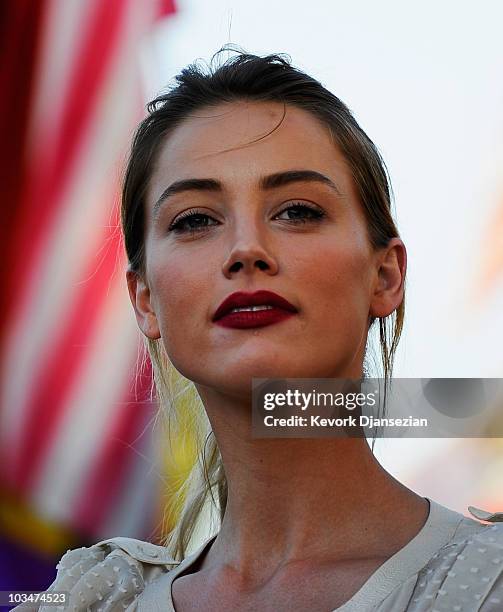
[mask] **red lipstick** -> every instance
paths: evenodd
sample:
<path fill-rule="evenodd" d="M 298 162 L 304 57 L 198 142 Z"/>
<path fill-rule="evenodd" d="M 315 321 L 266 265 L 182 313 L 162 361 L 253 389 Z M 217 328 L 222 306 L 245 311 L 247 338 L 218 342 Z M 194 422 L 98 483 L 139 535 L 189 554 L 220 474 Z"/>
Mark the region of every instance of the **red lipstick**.
<path fill-rule="evenodd" d="M 266 326 L 283 320 L 292 316 L 298 311 L 293 305 L 284 298 L 275 293 L 269 291 L 261 290 L 252 293 L 240 292 L 236 292 L 228 296 L 217 309 L 213 317 L 213 321 L 220 326 L 241 329 Z M 233 309 L 240 309 L 244 308 L 248 310 L 233 311 Z"/>

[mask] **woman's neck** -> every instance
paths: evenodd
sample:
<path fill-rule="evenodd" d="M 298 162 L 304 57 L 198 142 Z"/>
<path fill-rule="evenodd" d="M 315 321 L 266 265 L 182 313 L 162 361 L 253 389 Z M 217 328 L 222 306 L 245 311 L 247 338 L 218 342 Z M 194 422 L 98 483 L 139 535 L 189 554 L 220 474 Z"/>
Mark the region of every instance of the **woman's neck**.
<path fill-rule="evenodd" d="M 427 519 L 428 502 L 400 483 L 384 469 L 374 457 L 365 438 L 273 439 L 256 439 L 251 437 L 249 406 L 221 396 L 216 397 L 207 389 L 200 390 L 222 457 L 228 486 L 227 506 L 221 529 L 205 560 L 205 564 L 226 563 L 245 573 L 260 564 L 261 572 L 273 571 L 290 560 L 312 558 L 320 561 L 375 556 L 389 556 L 408 542 Z"/>

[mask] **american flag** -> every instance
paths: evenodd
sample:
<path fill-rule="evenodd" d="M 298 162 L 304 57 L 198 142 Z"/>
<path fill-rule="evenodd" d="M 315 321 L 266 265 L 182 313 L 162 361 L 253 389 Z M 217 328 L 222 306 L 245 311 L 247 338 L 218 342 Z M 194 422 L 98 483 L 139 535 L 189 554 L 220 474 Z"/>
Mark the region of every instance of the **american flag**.
<path fill-rule="evenodd" d="M 1 224 L 3 253 L 1 343 L 0 468 L 3 505 L 9 500 L 25 503 L 39 515 L 94 538 L 112 535 L 144 536 L 152 526 L 156 503 L 151 480 L 145 477 L 153 452 L 151 436 L 142 436 L 156 410 L 150 399 L 151 374 L 148 368 L 137 380 L 134 375 L 141 341 L 126 289 L 124 273 L 126 264 L 118 224 L 118 187 L 132 132 L 144 113 L 145 103 L 141 83 L 139 48 L 155 22 L 175 12 L 174 0 L 14 0 L 2 3 L 1 120 L 3 129 L 2 166 L 5 170 Z"/>

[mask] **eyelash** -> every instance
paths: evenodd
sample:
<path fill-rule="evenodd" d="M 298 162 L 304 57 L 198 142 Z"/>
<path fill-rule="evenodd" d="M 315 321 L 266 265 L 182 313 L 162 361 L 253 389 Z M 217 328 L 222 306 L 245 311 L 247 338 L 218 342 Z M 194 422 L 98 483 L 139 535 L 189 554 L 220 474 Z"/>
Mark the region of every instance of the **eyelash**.
<path fill-rule="evenodd" d="M 168 231 L 173 231 L 177 233 L 187 233 L 194 234 L 202 231 L 206 231 L 210 226 L 201 226 L 197 228 L 190 228 L 187 230 L 181 229 L 186 221 L 198 217 L 211 219 L 211 217 L 203 213 L 199 213 L 192 210 L 188 210 L 178 216 L 176 220 L 169 226 Z M 314 222 L 320 221 L 326 215 L 323 211 L 303 203 L 298 202 L 289 206 L 278 212 L 276 216 L 280 215 L 289 210 L 307 210 L 314 215 L 309 219 L 304 218 L 282 219 L 296 224 L 301 223 L 305 223 L 309 221 Z"/>

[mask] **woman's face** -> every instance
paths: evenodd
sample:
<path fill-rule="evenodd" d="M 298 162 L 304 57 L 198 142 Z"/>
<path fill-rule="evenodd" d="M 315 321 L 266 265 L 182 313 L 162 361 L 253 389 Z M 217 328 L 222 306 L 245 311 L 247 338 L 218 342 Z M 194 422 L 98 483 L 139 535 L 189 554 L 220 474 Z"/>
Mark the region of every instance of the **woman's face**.
<path fill-rule="evenodd" d="M 233 394 L 251 391 L 251 377 L 360 377 L 370 315 L 379 316 L 383 307 L 392 312 L 402 299 L 397 293 L 393 307 L 379 299 L 379 254 L 372 251 L 368 238 L 365 220 L 346 161 L 331 140 L 327 129 L 306 111 L 288 105 L 281 127 L 274 129 L 283 116 L 283 104 L 245 101 L 224 104 L 198 112 L 173 131 L 162 145 L 150 181 L 146 206 L 146 270 L 145 283 L 128 273 L 128 284 L 141 329 L 150 338 L 161 338 L 170 360 L 183 375 L 195 382 Z M 212 319 L 222 301 L 236 291 L 253 292 L 260 290 L 271 291 L 288 300 L 297 311 L 271 324 L 245 328 L 226 327 Z M 176 182 L 197 179 L 198 183 L 185 183 L 167 192 Z"/>

